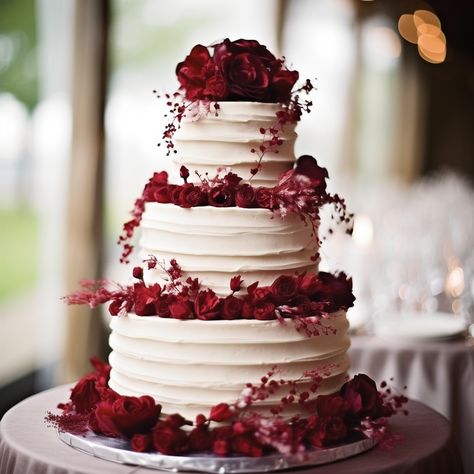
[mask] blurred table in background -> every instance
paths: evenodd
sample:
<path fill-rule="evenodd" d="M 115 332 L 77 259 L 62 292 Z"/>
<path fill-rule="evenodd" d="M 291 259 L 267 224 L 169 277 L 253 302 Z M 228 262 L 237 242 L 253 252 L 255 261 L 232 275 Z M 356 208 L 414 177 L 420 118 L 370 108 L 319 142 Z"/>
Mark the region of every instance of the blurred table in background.
<path fill-rule="evenodd" d="M 419 400 L 447 417 L 451 422 L 454 435 L 462 455 L 465 471 L 474 474 L 474 451 L 473 447 L 474 433 L 474 340 L 471 338 L 440 342 L 419 342 L 388 339 L 372 336 L 352 335 L 352 345 L 349 353 L 351 360 L 351 372 L 355 374 L 361 372 L 366 373 L 379 383 L 385 381 L 397 388 L 407 387 L 405 393 L 409 398 Z"/>

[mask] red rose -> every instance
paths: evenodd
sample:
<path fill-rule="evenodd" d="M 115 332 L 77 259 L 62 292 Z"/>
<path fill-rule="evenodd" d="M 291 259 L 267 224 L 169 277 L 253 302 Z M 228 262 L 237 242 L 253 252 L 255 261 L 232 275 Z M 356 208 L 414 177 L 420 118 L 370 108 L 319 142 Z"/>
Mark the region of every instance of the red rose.
<path fill-rule="evenodd" d="M 181 86 L 185 91 L 186 98 L 190 100 L 202 99 L 221 100 L 225 98 L 227 94 L 227 89 L 225 83 L 220 77 L 220 72 L 217 71 L 215 66 L 206 47 L 202 45 L 196 45 L 185 59 L 177 65 L 176 72 L 178 80 Z"/>
<path fill-rule="evenodd" d="M 195 428 L 190 432 L 189 437 L 189 443 L 191 452 L 199 452 L 206 451 L 210 449 L 212 444 L 212 435 L 207 426 L 200 426 Z"/>
<path fill-rule="evenodd" d="M 209 289 L 204 291 L 199 291 L 194 304 L 194 312 L 197 317 L 202 320 L 208 320 L 215 319 L 218 317 L 220 310 L 220 299 L 216 295 L 213 290 Z"/>
<path fill-rule="evenodd" d="M 262 287 L 256 287 L 252 292 L 252 296 L 254 300 L 254 301 L 265 300 L 269 300 L 271 295 L 271 292 L 269 287 L 264 286 Z"/>
<path fill-rule="evenodd" d="M 263 448 L 251 434 L 243 434 L 234 437 L 231 442 L 231 446 L 232 452 L 246 456 L 253 457 L 261 457 L 263 454 Z"/>
<path fill-rule="evenodd" d="M 209 420 L 219 422 L 227 421 L 233 418 L 236 414 L 235 410 L 232 410 L 230 406 L 226 403 L 220 403 L 217 405 L 212 407 L 209 416 Z"/>
<path fill-rule="evenodd" d="M 189 171 L 183 164 L 180 168 L 180 176 L 184 181 L 186 183 L 189 176 Z"/>
<path fill-rule="evenodd" d="M 170 455 L 176 455 L 181 454 L 187 451 L 189 446 L 188 439 L 186 432 L 180 428 L 175 427 L 166 422 L 159 422 L 153 429 L 153 444 L 156 450 L 163 454 Z"/>
<path fill-rule="evenodd" d="M 170 185 L 166 184 L 162 184 L 164 185 L 160 185 L 153 188 L 153 200 L 159 203 L 169 203 L 171 202 L 171 198 L 170 191 L 172 189 Z"/>
<path fill-rule="evenodd" d="M 245 298 L 244 298 L 241 312 L 242 318 L 247 319 L 252 319 L 254 316 L 254 306 L 251 297 L 247 297 Z"/>
<path fill-rule="evenodd" d="M 271 320 L 276 319 L 275 308 L 274 304 L 268 301 L 260 300 L 255 303 L 253 314 L 256 320 Z"/>
<path fill-rule="evenodd" d="M 168 174 L 165 170 L 160 172 L 155 172 L 150 180 L 150 183 L 163 185 L 161 184 L 167 184 L 168 180 Z"/>
<path fill-rule="evenodd" d="M 326 302 L 326 311 L 333 312 L 342 309 L 346 310 L 352 306 L 355 300 L 355 298 L 352 292 L 352 279 L 347 277 L 345 273 L 341 272 L 337 276 L 326 272 L 319 272 L 318 278 L 320 283 L 319 291 L 312 296 L 317 300 Z"/>
<path fill-rule="evenodd" d="M 170 299 L 168 295 L 160 295 L 160 296 L 155 302 L 155 311 L 158 316 L 163 317 L 170 317 L 171 314 L 169 309 Z"/>
<path fill-rule="evenodd" d="M 190 185 L 185 185 L 183 186 L 179 185 L 173 185 L 175 186 L 171 189 L 170 190 L 170 202 L 178 206 L 182 205 L 180 200 L 181 198 L 181 193 L 185 186 L 189 186 Z"/>
<path fill-rule="evenodd" d="M 133 272 L 132 273 L 134 278 L 141 280 L 143 280 L 143 268 L 138 266 L 133 268 Z"/>
<path fill-rule="evenodd" d="M 299 277 L 298 282 L 299 290 L 304 294 L 310 297 L 312 296 L 320 290 L 320 284 L 318 279 L 315 274 L 306 274 Z"/>
<path fill-rule="evenodd" d="M 131 440 L 131 444 L 132 450 L 136 451 L 137 452 L 145 452 L 150 451 L 153 445 L 152 440 L 152 436 L 148 434 L 134 434 Z"/>
<path fill-rule="evenodd" d="M 329 395 L 319 395 L 316 400 L 316 410 L 319 416 L 322 417 L 334 416 L 343 418 L 349 410 L 349 405 L 347 401 L 338 394 L 333 394 Z"/>
<path fill-rule="evenodd" d="M 294 172 L 296 176 L 302 175 L 310 179 L 312 185 L 318 195 L 324 195 L 326 190 L 326 178 L 328 178 L 328 173 L 326 168 L 319 167 L 315 158 L 309 155 L 302 155 L 297 159 L 296 166 Z"/>
<path fill-rule="evenodd" d="M 153 284 L 148 287 L 142 282 L 134 284 L 134 309 L 136 314 L 140 316 L 147 316 L 155 314 L 155 303 L 160 296 L 161 292 L 161 288 L 159 284 Z"/>
<path fill-rule="evenodd" d="M 380 403 L 377 388 L 375 382 L 365 374 L 358 374 L 343 385 L 340 391 L 341 396 L 348 404 L 348 408 L 350 413 L 359 417 L 372 416 L 376 416 Z"/>
<path fill-rule="evenodd" d="M 74 406 L 76 412 L 82 414 L 91 411 L 101 399 L 100 394 L 96 387 L 97 379 L 97 375 L 91 374 L 82 378 L 74 387 L 71 392 L 70 398 Z"/>
<path fill-rule="evenodd" d="M 274 199 L 273 192 L 271 189 L 263 187 L 259 187 L 256 191 L 256 201 L 258 205 L 260 208 L 273 209 L 274 205 Z"/>
<path fill-rule="evenodd" d="M 222 319 L 230 320 L 240 318 L 241 314 L 243 303 L 241 299 L 231 295 L 225 298 L 222 303 L 222 307 L 221 311 Z"/>
<path fill-rule="evenodd" d="M 288 304 L 293 297 L 296 296 L 297 290 L 297 283 L 295 278 L 291 276 L 286 275 L 282 275 L 275 280 L 270 287 L 270 291 L 275 302 L 281 304 L 285 303 Z"/>
<path fill-rule="evenodd" d="M 189 300 L 180 296 L 173 296 L 169 298 L 169 302 L 168 306 L 171 317 L 177 319 L 188 319 L 192 312 L 191 304 Z"/>
<path fill-rule="evenodd" d="M 316 425 L 315 429 L 310 436 L 310 441 L 313 446 L 321 447 L 340 442 L 347 436 L 347 428 L 342 418 L 338 417 L 333 417 L 321 417 L 317 419 Z"/>
<path fill-rule="evenodd" d="M 94 413 L 96 431 L 105 435 L 113 437 L 123 436 L 130 437 L 135 434 L 140 433 L 146 433 L 157 421 L 161 411 L 161 406 L 156 404 L 153 398 L 149 396 L 133 397 L 125 396 L 121 396 L 112 403 L 105 401 L 98 403 Z"/>
<path fill-rule="evenodd" d="M 236 193 L 235 198 L 235 202 L 238 207 L 247 208 L 254 207 L 255 203 L 255 191 L 252 186 L 248 184 L 243 185 L 238 187 Z"/>
<path fill-rule="evenodd" d="M 210 205 L 216 207 L 229 207 L 234 205 L 235 199 L 235 191 L 231 187 L 223 185 L 219 185 L 210 189 L 208 193 L 208 200 Z"/>
<path fill-rule="evenodd" d="M 275 98 L 277 102 L 285 103 L 289 101 L 291 97 L 291 91 L 294 85 L 299 77 L 299 73 L 296 71 L 290 71 L 285 69 L 281 69 L 274 74 L 272 78 L 272 87 Z"/>
<path fill-rule="evenodd" d="M 180 206 L 184 208 L 189 208 L 197 206 L 203 204 L 204 196 L 200 187 L 190 184 L 184 186 L 181 191 L 179 195 L 178 201 Z"/>
<path fill-rule="evenodd" d="M 242 284 L 243 281 L 240 275 L 236 275 L 238 276 L 231 277 L 230 282 L 230 288 L 233 293 L 236 292 L 240 291 Z"/>

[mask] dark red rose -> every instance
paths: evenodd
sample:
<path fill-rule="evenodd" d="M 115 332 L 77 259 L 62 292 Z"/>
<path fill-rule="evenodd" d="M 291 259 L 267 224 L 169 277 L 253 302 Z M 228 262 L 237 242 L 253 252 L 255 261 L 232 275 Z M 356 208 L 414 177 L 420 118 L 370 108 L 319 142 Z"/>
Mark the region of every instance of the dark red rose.
<path fill-rule="evenodd" d="M 157 184 L 167 184 L 168 180 L 168 174 L 166 171 L 162 171 L 160 172 L 155 172 L 150 180 L 150 183 Z"/>
<path fill-rule="evenodd" d="M 247 319 L 253 319 L 254 315 L 254 305 L 251 297 L 247 297 L 245 298 L 244 298 L 241 312 L 242 318 Z"/>
<path fill-rule="evenodd" d="M 161 292 L 161 288 L 159 284 L 155 284 L 148 286 L 141 282 L 134 284 L 134 309 L 136 314 L 140 316 L 147 316 L 155 314 L 155 302 L 159 299 Z"/>
<path fill-rule="evenodd" d="M 348 404 L 350 414 L 360 417 L 371 416 L 375 416 L 378 410 L 380 401 L 376 385 L 374 381 L 365 374 L 358 374 L 343 385 L 340 391 L 342 397 Z"/>
<path fill-rule="evenodd" d="M 242 283 L 243 281 L 240 275 L 236 275 L 238 276 L 231 277 L 230 282 L 230 288 L 232 292 L 237 292 L 241 290 Z"/>
<path fill-rule="evenodd" d="M 250 208 L 255 206 L 256 201 L 255 200 L 255 194 L 256 194 L 254 189 L 251 185 L 247 184 L 243 184 L 237 188 L 235 198 L 235 202 L 238 207 L 246 208 Z"/>
<path fill-rule="evenodd" d="M 271 320 L 276 319 L 275 308 L 274 304 L 268 301 L 260 300 L 255 303 L 254 308 L 253 314 L 256 320 Z"/>
<path fill-rule="evenodd" d="M 178 201 L 180 206 L 184 208 L 189 208 L 197 206 L 202 204 L 203 200 L 203 194 L 200 187 L 191 184 L 183 186 L 183 187 L 179 195 Z"/>
<path fill-rule="evenodd" d="M 104 362 L 97 357 L 95 356 L 90 358 L 90 363 L 93 367 L 95 371 L 95 374 L 97 378 L 97 384 L 104 387 L 106 386 L 109 379 L 111 369 L 110 365 Z"/>
<path fill-rule="evenodd" d="M 123 301 L 120 299 L 114 299 L 116 300 L 112 300 L 108 308 L 109 312 L 112 316 L 117 316 L 121 310 Z"/>
<path fill-rule="evenodd" d="M 217 71 L 215 66 L 206 47 L 202 45 L 196 45 L 185 59 L 177 65 L 176 72 L 179 83 L 184 90 L 186 98 L 190 100 L 203 99 L 220 100 L 224 99 L 227 94 L 227 89 L 224 81 L 220 79 L 220 72 Z"/>
<path fill-rule="evenodd" d="M 234 205 L 235 201 L 235 191 L 231 187 L 223 185 L 219 185 L 210 189 L 208 193 L 208 199 L 209 205 L 216 207 L 229 207 Z"/>
<path fill-rule="evenodd" d="M 269 300 L 271 296 L 271 292 L 269 287 L 264 286 L 262 287 L 256 287 L 252 292 L 252 296 L 254 300 L 254 301 L 258 301 L 265 300 L 265 301 Z"/>
<path fill-rule="evenodd" d="M 187 451 L 189 446 L 188 439 L 186 432 L 180 428 L 175 427 L 168 423 L 159 421 L 153 429 L 153 442 L 154 448 L 162 454 L 171 455 L 176 455 L 181 454 Z"/>
<path fill-rule="evenodd" d="M 342 418 L 338 417 L 333 417 L 321 417 L 317 419 L 316 427 L 311 436 L 310 437 L 310 441 L 313 446 L 320 447 L 326 446 L 343 441 L 347 435 L 347 428 Z"/>
<path fill-rule="evenodd" d="M 273 191 L 269 188 L 263 187 L 259 187 L 256 191 L 256 201 L 258 205 L 260 208 L 273 209 L 274 205 L 274 200 Z"/>
<path fill-rule="evenodd" d="M 90 412 L 101 399 L 100 394 L 96 386 L 97 382 L 97 376 L 93 373 L 82 378 L 74 387 L 71 392 L 70 398 L 75 408 L 75 412 L 82 414 Z"/>
<path fill-rule="evenodd" d="M 133 397 L 121 396 L 112 403 L 105 401 L 99 402 L 94 412 L 95 418 L 97 424 L 96 428 L 98 432 L 108 436 L 114 437 L 123 436 L 130 437 L 135 434 L 140 433 L 146 433 L 157 421 L 161 411 L 161 406 L 156 404 L 153 398 L 149 396 Z"/>
<path fill-rule="evenodd" d="M 233 437 L 231 443 L 231 448 L 233 453 L 241 454 L 245 456 L 254 457 L 261 457 L 263 454 L 263 448 L 261 444 L 257 441 L 253 435 L 249 434 L 244 434 Z"/>
<path fill-rule="evenodd" d="M 271 82 L 274 95 L 277 102 L 285 103 L 289 101 L 291 97 L 291 92 L 295 83 L 296 83 L 299 77 L 299 73 L 296 71 L 290 71 L 285 69 L 281 69 L 273 75 Z"/>
<path fill-rule="evenodd" d="M 333 394 L 329 395 L 319 395 L 316 400 L 316 409 L 319 416 L 322 417 L 334 416 L 343 418 L 349 410 L 349 405 L 347 401 L 338 394 Z"/>
<path fill-rule="evenodd" d="M 224 177 L 223 180 L 228 186 L 232 188 L 236 188 L 239 184 L 241 182 L 242 178 L 237 175 L 238 174 L 232 172 L 228 172 Z"/>
<path fill-rule="evenodd" d="M 312 274 L 306 274 L 298 278 L 299 291 L 305 295 L 311 297 L 320 290 L 320 283 L 316 275 L 311 273 Z"/>
<path fill-rule="evenodd" d="M 181 193 L 184 187 L 184 186 L 188 186 L 190 185 L 186 185 L 182 186 L 180 185 L 176 185 L 171 189 L 170 190 L 170 202 L 178 206 L 182 205 L 181 204 Z"/>
<path fill-rule="evenodd" d="M 173 296 L 168 298 L 169 302 L 168 306 L 170 314 L 172 318 L 184 320 L 184 319 L 188 319 L 192 312 L 192 307 L 190 301 L 186 298 L 179 296 L 171 295 Z"/>
<path fill-rule="evenodd" d="M 257 56 L 262 62 L 264 64 L 269 67 L 278 61 L 275 57 L 266 47 L 255 40 L 250 40 L 242 39 L 231 41 L 227 38 L 221 43 L 214 46 L 215 51 L 214 55 L 218 62 L 220 55 L 247 53 Z"/>
<path fill-rule="evenodd" d="M 150 451 L 153 445 L 152 438 L 153 437 L 149 434 L 134 434 L 131 440 L 131 444 L 132 450 L 133 450 L 137 452 L 145 452 Z"/>
<path fill-rule="evenodd" d="M 209 416 L 209 420 L 219 422 L 227 421 L 233 418 L 236 414 L 235 410 L 232 410 L 230 406 L 226 403 L 220 403 L 212 407 Z"/>
<path fill-rule="evenodd" d="M 222 303 L 221 313 L 222 319 L 229 320 L 240 318 L 243 304 L 242 300 L 232 295 L 225 297 Z"/>
<path fill-rule="evenodd" d="M 346 274 L 342 272 L 337 275 L 325 272 L 319 272 L 318 278 L 320 283 L 319 291 L 312 297 L 317 300 L 326 302 L 326 311 L 333 312 L 342 309 L 346 310 L 354 305 L 355 298 L 352 292 L 352 279 L 348 278 Z"/>
<path fill-rule="evenodd" d="M 158 316 L 163 317 L 170 317 L 171 313 L 169 308 L 170 300 L 168 295 L 160 295 L 160 296 L 155 302 L 155 311 Z"/>
<path fill-rule="evenodd" d="M 328 173 L 326 168 L 319 167 L 315 158 L 309 155 L 303 155 L 298 158 L 296 162 L 296 166 L 294 171 L 296 176 L 302 175 L 310 179 L 312 185 L 318 195 L 324 195 L 326 191 L 326 178 L 328 178 Z"/>
<path fill-rule="evenodd" d="M 197 318 L 204 320 L 210 320 L 215 319 L 219 316 L 220 310 L 221 301 L 214 292 L 210 289 L 203 291 L 199 291 L 194 304 L 194 312 Z"/>
<path fill-rule="evenodd" d="M 229 453 L 230 447 L 229 441 L 226 439 L 219 439 L 215 441 L 214 442 L 212 448 L 213 453 L 218 456 L 224 457 L 225 456 Z"/>
<path fill-rule="evenodd" d="M 171 188 L 170 185 L 164 184 L 165 185 L 156 186 L 154 189 L 153 196 L 153 200 L 159 203 L 170 203 L 171 201 L 171 197 L 170 190 L 174 188 Z"/>
<path fill-rule="evenodd" d="M 190 452 L 199 452 L 206 451 L 210 449 L 212 445 L 212 435 L 207 426 L 200 426 L 195 428 L 190 432 L 189 437 Z"/>
<path fill-rule="evenodd" d="M 289 303 L 294 296 L 295 298 L 298 289 L 296 280 L 294 277 L 286 275 L 282 275 L 274 281 L 270 287 L 270 291 L 272 295 L 274 301 L 280 304 Z"/>

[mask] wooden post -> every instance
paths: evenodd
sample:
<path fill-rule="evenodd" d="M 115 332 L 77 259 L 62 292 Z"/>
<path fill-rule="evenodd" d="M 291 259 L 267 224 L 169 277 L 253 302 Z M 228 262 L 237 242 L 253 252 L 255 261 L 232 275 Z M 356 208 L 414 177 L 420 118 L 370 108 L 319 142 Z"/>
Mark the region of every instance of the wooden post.
<path fill-rule="evenodd" d="M 103 202 L 104 198 L 104 114 L 106 95 L 108 52 L 108 37 L 110 14 L 110 0 L 75 0 L 75 20 L 73 90 L 73 130 L 70 172 L 67 221 L 66 266 L 65 270 L 67 291 L 78 290 L 80 280 L 84 278 L 100 278 L 102 273 Z M 93 354 L 103 357 L 107 354 L 106 331 L 98 310 L 93 310 L 83 306 L 69 306 L 68 311 L 66 334 L 64 378 L 68 380 L 75 380 L 90 369 L 88 360 Z"/>

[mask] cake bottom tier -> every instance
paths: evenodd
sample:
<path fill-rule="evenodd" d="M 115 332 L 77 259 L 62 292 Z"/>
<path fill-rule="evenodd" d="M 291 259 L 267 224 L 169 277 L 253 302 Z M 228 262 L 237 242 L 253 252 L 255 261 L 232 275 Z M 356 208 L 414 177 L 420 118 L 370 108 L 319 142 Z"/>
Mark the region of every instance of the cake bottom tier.
<path fill-rule="evenodd" d="M 275 380 L 297 380 L 298 392 L 310 390 L 311 381 L 305 373 L 316 370 L 324 377 L 318 389 L 313 395 L 332 393 L 338 390 L 346 379 L 349 361 L 346 353 L 350 343 L 347 333 L 348 325 L 345 312 L 340 311 L 324 321 L 322 335 L 309 337 L 296 331 L 291 321 L 284 325 L 276 321 L 241 320 L 223 321 L 178 320 L 155 317 L 141 317 L 131 314 L 126 317 L 112 317 L 110 343 L 113 350 L 110 356 L 111 372 L 109 384 L 111 388 L 123 395 L 152 395 L 161 406 L 164 413 L 178 413 L 192 420 L 199 412 L 207 416 L 211 407 L 222 402 L 232 403 L 236 401 L 249 382 L 257 386 L 269 370 L 276 367 Z M 281 397 L 288 394 L 288 386 L 283 386 L 266 399 L 252 405 L 253 409 L 270 413 L 270 409 L 280 402 Z M 285 410 L 284 415 L 290 416 L 302 409 L 297 403 Z"/>

